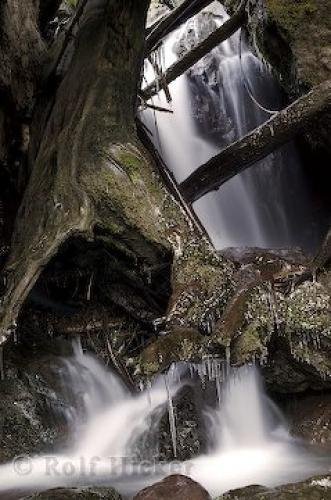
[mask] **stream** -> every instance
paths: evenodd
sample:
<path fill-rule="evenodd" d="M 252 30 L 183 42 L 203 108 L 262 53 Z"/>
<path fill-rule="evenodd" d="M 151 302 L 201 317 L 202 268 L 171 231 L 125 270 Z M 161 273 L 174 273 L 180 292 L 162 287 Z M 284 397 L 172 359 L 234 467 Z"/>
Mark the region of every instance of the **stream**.
<path fill-rule="evenodd" d="M 329 458 L 292 437 L 283 415 L 266 393 L 258 368 L 254 364 L 232 369 L 225 360 L 207 358 L 198 364 L 183 363 L 173 364 L 166 373 L 158 376 L 148 385 L 142 383 L 140 392 L 132 393 L 117 376 L 93 356 L 83 351 L 79 341 L 74 346 L 74 356 L 61 359 L 58 375 L 70 404 L 64 415 L 70 431 L 67 446 L 55 452 L 34 457 L 19 457 L 12 462 L 0 466 L 0 498 L 17 499 L 23 495 L 56 487 L 99 485 L 112 486 L 125 498 L 130 499 L 143 488 L 173 473 L 185 474 L 201 484 L 214 498 L 229 490 L 254 484 L 271 487 L 301 480 L 328 470 Z M 209 54 L 188 72 L 169 86 L 172 102 L 168 102 L 162 91 L 152 100 L 153 104 L 170 109 L 171 114 L 142 108 L 141 116 L 158 151 L 178 182 L 182 181 L 200 165 L 270 117 L 270 113 L 261 108 L 277 111 L 286 105 L 279 87 L 268 68 L 251 51 L 244 36 L 237 32 Z M 229 181 L 216 192 L 211 192 L 193 204 L 193 208 L 217 249 L 232 247 L 289 248 L 300 247 L 308 253 L 315 252 L 326 231 L 328 215 L 312 186 L 296 144 L 291 142 Z M 202 13 L 168 36 L 155 56 L 155 62 L 165 70 L 181 55 L 229 17 L 220 3 L 215 2 Z M 200 414 L 191 416 L 204 422 L 205 446 L 196 456 L 186 460 L 178 460 L 179 436 L 176 408 L 184 387 L 190 387 L 204 404 Z M 171 455 L 161 462 L 157 444 L 160 425 L 167 414 Z M 145 62 L 145 82 L 151 82 L 155 77 L 152 64 Z"/>
<path fill-rule="evenodd" d="M 67 450 L 38 457 L 19 457 L 11 463 L 0 467 L 0 498 L 20 498 L 22 494 L 62 486 L 106 485 L 114 487 L 126 498 L 130 498 L 141 489 L 173 473 L 185 474 L 201 484 L 214 497 L 234 488 L 254 484 L 272 486 L 300 480 L 326 470 L 329 461 L 324 456 L 315 454 L 290 436 L 280 411 L 266 395 L 258 370 L 254 365 L 232 368 L 220 360 L 206 359 L 200 364 L 179 363 L 172 365 L 167 373 L 158 377 L 138 394 L 132 394 L 117 377 L 90 354 L 84 354 L 80 345 L 76 342 L 73 357 L 62 359 L 62 366 L 58 373 L 63 382 L 63 390 L 70 393 L 71 406 L 66 410 L 66 419 L 70 422 L 71 434 Z M 176 454 L 176 420 L 173 403 L 179 396 L 180 390 L 187 385 L 192 386 L 203 394 L 205 390 L 214 394 L 214 401 L 201 409 L 208 428 L 206 450 L 198 456 L 182 462 L 177 460 L 160 462 L 149 450 L 157 434 L 162 415 L 168 410 L 173 447 Z"/>

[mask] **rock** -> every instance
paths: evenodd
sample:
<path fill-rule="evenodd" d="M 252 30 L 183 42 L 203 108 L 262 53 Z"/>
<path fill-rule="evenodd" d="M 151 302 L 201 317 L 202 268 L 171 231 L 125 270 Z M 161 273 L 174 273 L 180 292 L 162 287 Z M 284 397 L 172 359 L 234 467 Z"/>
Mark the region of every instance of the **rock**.
<path fill-rule="evenodd" d="M 90 500 L 104 499 L 105 500 L 121 500 L 122 497 L 112 488 L 92 488 L 82 489 L 74 488 L 68 489 L 64 489 L 60 488 L 48 490 L 44 492 L 35 494 L 31 496 L 25 497 L 21 500 L 69 500 L 73 499 Z"/>
<path fill-rule="evenodd" d="M 307 265 L 309 259 L 302 251 L 300 248 L 290 248 L 266 249 L 255 247 L 229 247 L 220 251 L 219 250 L 220 255 L 238 264 L 254 264 L 258 265 L 261 261 L 283 261 L 295 265 Z"/>
<path fill-rule="evenodd" d="M 301 438 L 313 445 L 317 445 L 331 450 L 331 393 L 322 393 L 320 394 L 311 394 L 299 396 L 294 396 L 289 399 L 285 398 L 285 403 L 280 401 L 280 405 L 289 423 L 290 432 L 293 436 Z"/>
<path fill-rule="evenodd" d="M 237 334 L 231 344 L 231 362 L 240 365 L 257 359 L 261 360 L 263 367 L 263 374 L 268 385 L 273 392 L 288 393 L 299 393 L 310 389 L 316 391 L 331 388 L 331 374 L 330 353 L 331 346 L 330 295 L 326 287 L 320 283 L 306 281 L 295 289 L 285 294 L 272 288 L 268 290 L 266 286 L 257 286 L 250 293 L 250 297 L 245 306 L 244 319 Z"/>
<path fill-rule="evenodd" d="M 142 374 L 146 376 L 150 376 L 167 368 L 174 362 L 181 361 L 200 360 L 204 352 L 204 337 L 193 329 L 178 328 L 170 333 L 160 337 L 143 351 L 139 359 L 139 369 Z"/>
<path fill-rule="evenodd" d="M 217 142 L 218 147 L 224 147 L 228 144 L 230 136 L 234 141 L 234 134 L 233 123 L 225 108 L 223 103 L 220 99 L 220 95 L 219 88 L 222 87 L 222 79 L 219 71 L 220 55 L 218 51 L 211 51 L 187 71 L 190 99 L 191 103 L 190 108 L 200 135 L 205 135 L 208 140 L 212 139 Z M 188 21 L 174 47 L 175 52 L 180 59 L 182 57 L 194 48 L 211 34 L 217 28 L 216 17 L 220 16 L 218 7 L 210 5 L 196 16 Z"/>
<path fill-rule="evenodd" d="M 326 500 L 331 499 L 331 476 L 318 476 L 299 483 L 290 484 L 271 489 L 267 489 L 261 486 L 251 486 L 244 488 L 231 491 L 221 496 L 216 500 L 267 500 L 271 499 L 284 500 L 289 500 L 293 499 L 302 500 Z"/>
<path fill-rule="evenodd" d="M 65 446 L 69 432 L 68 423 L 65 417 L 66 410 L 70 408 L 70 403 L 60 396 L 62 384 L 59 372 L 63 367 L 59 355 L 63 353 L 63 349 L 71 349 L 70 345 L 65 342 L 49 341 L 48 347 L 36 349 L 22 345 L 12 346 L 5 351 L 5 380 L 0 381 L 0 462 L 6 462 L 18 455 L 27 454 L 36 454 L 51 450 L 54 445 Z"/>
<path fill-rule="evenodd" d="M 152 0 L 150 6 L 149 12 L 148 13 L 148 17 L 147 24 L 150 25 L 157 20 L 161 18 L 168 13 L 169 13 L 169 8 L 163 3 L 159 0 Z"/>
<path fill-rule="evenodd" d="M 329 79 L 331 60 L 331 54 L 329 48 L 329 35 L 330 31 L 329 14 L 329 0 L 310 0 L 294 2 L 286 2 L 282 0 L 255 0 L 251 2 L 256 8 L 249 22 L 252 40 L 256 42 L 257 49 L 272 66 L 286 92 L 293 98 L 304 93 L 313 86 Z M 310 144 L 315 148 L 320 146 L 327 155 L 330 150 L 330 119 L 324 119 L 310 132 L 308 137 Z M 233 0 L 229 0 L 232 5 Z"/>
<path fill-rule="evenodd" d="M 144 489 L 134 497 L 134 500 L 210 500 L 210 497 L 207 491 L 200 485 L 186 476 L 178 475 L 173 475 L 166 478 L 162 481 Z"/>
<path fill-rule="evenodd" d="M 201 417 L 202 402 L 198 400 L 197 396 L 192 387 L 184 387 L 173 399 L 174 413 L 176 422 L 177 444 L 177 453 L 176 460 L 184 461 L 189 460 L 198 455 L 203 451 L 203 445 L 206 438 L 205 436 L 204 421 Z M 158 459 L 162 461 L 167 462 L 174 459 L 172 443 L 169 422 L 169 415 L 167 411 L 161 420 L 158 435 L 159 444 L 158 455 Z"/>

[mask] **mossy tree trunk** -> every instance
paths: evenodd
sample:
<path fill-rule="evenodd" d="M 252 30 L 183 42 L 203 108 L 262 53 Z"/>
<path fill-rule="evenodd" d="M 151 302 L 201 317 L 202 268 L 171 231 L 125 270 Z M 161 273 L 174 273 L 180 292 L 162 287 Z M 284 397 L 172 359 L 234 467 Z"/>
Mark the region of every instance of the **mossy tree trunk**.
<path fill-rule="evenodd" d="M 177 304 L 182 305 L 182 292 L 187 293 L 188 279 L 195 290 L 197 278 L 192 276 L 199 266 L 209 266 L 211 257 L 220 268 L 218 285 L 203 284 L 203 298 L 218 293 L 226 280 L 222 275 L 224 270 L 222 260 L 215 257 L 207 242 L 198 238 L 178 205 L 163 187 L 150 157 L 137 138 L 135 122 L 137 91 L 140 80 L 144 49 L 144 32 L 148 1 L 98 0 L 87 4 L 80 22 L 74 52 L 64 77 L 54 94 L 42 99 L 35 112 L 35 121 L 32 125 L 31 152 L 31 175 L 16 222 L 11 253 L 5 268 L 6 286 L 1 305 L 0 320 L 1 344 L 5 341 L 15 324 L 22 304 L 44 268 L 68 238 L 78 234 L 86 240 L 100 243 L 108 251 L 109 265 L 120 256 L 130 269 L 132 281 L 147 282 L 149 269 L 166 265 L 173 266 L 175 279 L 171 285 L 175 294 L 170 306 L 172 322 L 176 322 Z M 181 307 L 180 322 L 188 310 Z M 197 305 L 196 296 L 189 300 Z"/>

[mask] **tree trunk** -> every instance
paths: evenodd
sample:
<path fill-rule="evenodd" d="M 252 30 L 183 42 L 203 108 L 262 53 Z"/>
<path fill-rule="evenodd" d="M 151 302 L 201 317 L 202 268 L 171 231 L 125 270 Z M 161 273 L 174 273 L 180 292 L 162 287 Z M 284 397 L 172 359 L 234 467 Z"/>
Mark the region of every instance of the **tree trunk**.
<path fill-rule="evenodd" d="M 141 289 L 159 287 L 160 278 L 154 278 L 150 287 L 150 269 L 172 268 L 173 276 L 171 284 L 173 296 L 169 308 L 169 323 L 181 322 L 187 315 L 192 301 L 198 307 L 208 294 L 215 297 L 226 285 L 225 269 L 232 269 L 215 256 L 207 241 L 201 238 L 184 213 L 162 185 L 150 156 L 137 138 L 135 122 L 137 93 L 144 52 L 144 30 L 148 1 L 99 0 L 88 2 L 81 20 L 74 53 L 62 82 L 54 95 L 41 99 L 35 113 L 31 146 L 31 174 L 16 223 L 10 256 L 5 268 L 6 288 L 2 300 L 0 314 L 1 344 L 5 341 L 15 324 L 22 304 L 43 270 L 68 239 L 77 235 L 106 252 L 109 260 L 104 271 L 104 293 L 108 294 L 108 298 L 131 312 L 141 304 Z M 212 281 L 205 280 L 202 289 L 197 289 L 191 273 L 203 273 L 211 258 L 215 260 L 215 272 Z M 124 278 L 116 287 L 112 285 L 112 275 L 109 270 L 114 268 Z M 132 305 L 128 304 L 128 286 L 138 290 Z M 182 297 L 191 287 L 194 291 L 184 308 Z M 199 315 L 185 319 L 190 323 L 199 322 Z M 219 284 L 215 288 L 213 279 L 217 277 Z M 189 261 L 192 251 L 195 257 Z"/>
<path fill-rule="evenodd" d="M 319 115 L 329 112 L 331 107 L 331 81 L 327 81 L 315 88 L 282 111 L 276 114 L 265 123 L 252 131 L 241 139 L 230 145 L 191 174 L 180 186 L 181 191 L 186 201 L 192 203 L 210 191 L 218 189 L 225 182 L 266 156 L 278 147 L 287 142 L 313 122 Z"/>

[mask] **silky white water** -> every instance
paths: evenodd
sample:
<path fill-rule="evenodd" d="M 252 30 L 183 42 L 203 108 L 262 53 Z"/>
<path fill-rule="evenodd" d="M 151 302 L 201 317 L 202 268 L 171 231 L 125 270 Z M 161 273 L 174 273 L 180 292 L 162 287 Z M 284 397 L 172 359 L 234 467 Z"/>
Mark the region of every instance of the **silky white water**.
<path fill-rule="evenodd" d="M 172 114 L 145 109 L 141 114 L 142 119 L 152 133 L 151 138 L 167 166 L 173 173 L 177 181 L 181 182 L 198 167 L 220 152 L 224 148 L 270 118 L 269 114 L 258 107 L 252 100 L 247 91 L 247 85 L 262 105 L 277 110 L 285 106 L 278 87 L 270 72 L 252 52 L 243 38 L 241 44 L 241 62 L 239 54 L 240 37 L 238 32 L 218 46 L 186 73 L 170 84 L 169 88 L 173 102 L 169 104 L 162 90 L 152 100 L 152 104 L 172 109 Z M 284 146 L 242 173 L 225 183 L 217 192 L 212 191 L 193 204 L 194 209 L 214 244 L 218 248 L 246 246 L 272 248 L 300 246 L 308 251 L 314 250 L 324 230 L 316 224 L 316 201 L 295 145 L 291 143 Z M 189 50 L 193 43 L 200 41 L 213 29 L 226 21 L 229 17 L 220 2 L 214 2 L 204 10 L 205 14 L 195 17 L 164 40 L 159 62 L 165 69 L 177 60 L 178 44 Z M 154 80 L 155 74 L 150 64 L 146 62 L 145 73 L 146 81 Z"/>
<path fill-rule="evenodd" d="M 130 497 L 142 488 L 172 473 L 186 474 L 201 483 L 213 497 L 233 488 L 256 483 L 269 486 L 298 480 L 324 470 L 326 466 L 323 460 L 307 453 L 290 436 L 279 414 L 265 394 L 256 367 L 248 366 L 233 370 L 224 370 L 224 362 L 208 360 L 201 365 L 187 365 L 183 363 L 172 366 L 167 375 L 157 377 L 151 387 L 133 395 L 117 377 L 92 356 L 76 349 L 74 357 L 63 360 L 62 380 L 72 393 L 72 407 L 68 413 L 73 431 L 72 440 L 69 451 L 32 458 L 21 458 L 14 462 L 0 467 L 0 490 L 5 498 L 18 498 L 18 492 L 38 491 L 59 486 L 90 485 L 111 485 Z M 144 448 L 138 458 L 135 453 L 140 444 L 150 438 L 150 429 L 156 428 L 161 416 L 177 393 L 179 388 L 186 384 L 193 384 L 200 388 L 207 384 L 215 384 L 215 408 L 205 408 L 208 430 L 208 450 L 205 454 L 185 462 L 159 463 L 144 458 Z M 216 382 L 220 384 L 219 401 L 216 396 Z M 176 426 L 175 416 L 171 414 L 172 425 Z"/>

